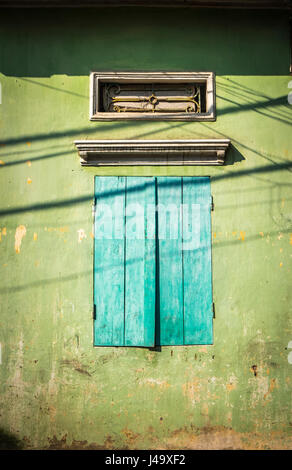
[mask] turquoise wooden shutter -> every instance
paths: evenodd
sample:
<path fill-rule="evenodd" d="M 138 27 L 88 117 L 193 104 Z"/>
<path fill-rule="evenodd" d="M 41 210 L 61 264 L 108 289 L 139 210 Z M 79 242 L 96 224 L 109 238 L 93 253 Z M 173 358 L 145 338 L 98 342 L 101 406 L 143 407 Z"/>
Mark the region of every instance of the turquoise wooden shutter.
<path fill-rule="evenodd" d="M 213 324 L 211 260 L 211 205 L 210 182 L 209 177 L 187 177 L 181 178 L 166 177 L 157 179 L 158 187 L 158 222 L 159 296 L 159 309 L 156 341 L 161 345 L 208 344 L 213 344 Z"/>
<path fill-rule="evenodd" d="M 182 244 L 182 223 L 180 209 L 182 187 L 181 186 L 182 178 L 170 177 L 159 177 L 157 180 L 158 186 L 157 190 L 158 202 L 158 246 L 159 252 L 158 256 L 159 264 L 159 303 L 160 337 L 158 340 L 160 345 L 170 345 L 183 344 L 183 299 Z"/>
<path fill-rule="evenodd" d="M 213 344 L 213 311 L 212 288 L 211 243 L 211 202 L 210 181 L 210 177 L 187 177 L 182 179 L 183 219 L 184 232 L 183 233 L 183 274 L 184 296 L 184 344 Z"/>
<path fill-rule="evenodd" d="M 179 178 L 175 177 L 144 178 L 139 177 L 96 177 L 95 182 L 96 214 L 95 219 L 94 281 L 94 302 L 95 306 L 94 345 L 123 346 L 139 346 L 201 344 L 213 344 L 212 280 L 211 269 L 211 206 L 210 179 L 206 177 Z"/>
<path fill-rule="evenodd" d="M 154 346 L 155 324 L 155 178 L 109 177 L 95 177 L 95 199 L 96 203 L 95 224 L 94 273 L 94 301 L 95 309 L 94 332 L 94 344 L 108 346 Z"/>

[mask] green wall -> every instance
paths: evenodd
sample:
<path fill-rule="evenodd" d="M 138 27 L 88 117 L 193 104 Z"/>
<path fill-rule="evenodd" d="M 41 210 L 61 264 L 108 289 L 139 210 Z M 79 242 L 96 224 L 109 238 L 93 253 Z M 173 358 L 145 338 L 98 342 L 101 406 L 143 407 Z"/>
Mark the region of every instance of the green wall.
<path fill-rule="evenodd" d="M 113 8 L 86 10 L 0 10 L 0 79 L 2 94 L 0 109 L 0 244 L 1 300 L 0 333 L 1 353 L 0 376 L 0 447 L 45 448 L 178 448 L 291 448 L 291 359 L 291 268 L 292 226 L 291 187 L 292 109 L 287 100 L 289 89 L 289 21 L 283 13 L 241 12 L 182 9 Z M 212 235 L 213 285 L 216 314 L 214 321 L 214 346 L 163 347 L 159 352 L 141 348 L 93 348 L 92 328 L 93 260 L 92 213 L 94 174 L 137 175 L 210 175 L 215 207 L 212 217 Z M 89 122 L 89 74 L 91 70 L 131 70 L 216 71 L 217 120 L 213 122 Z M 230 138 L 232 143 L 225 167 L 199 167 L 81 168 L 73 140 L 94 139 L 175 139 Z"/>

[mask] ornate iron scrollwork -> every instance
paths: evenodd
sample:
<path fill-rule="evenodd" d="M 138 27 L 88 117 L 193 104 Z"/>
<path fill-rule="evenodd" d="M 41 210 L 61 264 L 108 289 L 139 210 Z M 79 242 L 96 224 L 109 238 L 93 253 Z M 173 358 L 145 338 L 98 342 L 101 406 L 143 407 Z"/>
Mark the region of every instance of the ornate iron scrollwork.
<path fill-rule="evenodd" d="M 133 112 L 138 113 L 175 113 L 179 112 L 192 113 L 203 113 L 202 106 L 203 84 L 173 84 L 171 85 L 158 83 L 146 84 L 129 84 L 107 83 L 103 85 L 103 91 L 102 95 L 103 101 L 103 108 L 105 112 L 129 113 Z"/>

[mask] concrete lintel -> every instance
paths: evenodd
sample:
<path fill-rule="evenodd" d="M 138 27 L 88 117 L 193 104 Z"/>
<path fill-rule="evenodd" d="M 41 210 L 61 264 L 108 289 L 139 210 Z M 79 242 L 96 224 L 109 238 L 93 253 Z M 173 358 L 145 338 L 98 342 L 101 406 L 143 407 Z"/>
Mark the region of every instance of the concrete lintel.
<path fill-rule="evenodd" d="M 80 162 L 82 166 L 124 166 L 147 165 L 223 165 L 225 161 L 226 150 L 230 144 L 230 139 L 201 139 L 197 140 L 79 140 L 74 142 L 78 150 L 80 158 Z"/>

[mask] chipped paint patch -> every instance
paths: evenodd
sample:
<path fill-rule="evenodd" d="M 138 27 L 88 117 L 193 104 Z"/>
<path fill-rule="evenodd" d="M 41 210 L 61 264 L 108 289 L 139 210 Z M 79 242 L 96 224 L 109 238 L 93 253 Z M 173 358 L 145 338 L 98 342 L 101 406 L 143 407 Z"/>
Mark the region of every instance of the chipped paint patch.
<path fill-rule="evenodd" d="M 125 428 L 121 430 L 126 439 L 127 446 L 132 447 L 135 445 L 137 440 L 138 440 L 139 436 L 139 434 L 135 433 L 131 430 L 127 428 Z"/>
<path fill-rule="evenodd" d="M 167 381 L 159 380 L 151 378 L 147 378 L 149 379 L 146 379 L 141 382 L 138 383 L 141 385 L 143 383 L 152 387 L 158 386 L 158 387 L 162 389 L 166 389 L 170 387 L 170 385 Z"/>
<path fill-rule="evenodd" d="M 52 232 L 56 232 L 60 231 L 62 233 L 69 232 L 69 227 L 67 226 L 63 226 L 65 227 L 45 227 L 45 231 Z"/>
<path fill-rule="evenodd" d="M 26 235 L 26 228 L 24 225 L 20 225 L 16 228 L 15 237 L 15 243 L 14 248 L 15 246 L 15 251 L 18 255 L 20 253 L 20 249 L 23 237 Z"/>
<path fill-rule="evenodd" d="M 263 403 L 269 393 L 269 377 L 267 376 L 263 376 L 259 377 L 258 375 L 257 380 L 254 380 L 255 387 L 251 395 L 250 408 L 254 408 L 258 405 Z M 253 384 L 249 381 L 250 385 L 252 385 Z"/>
<path fill-rule="evenodd" d="M 290 353 L 289 351 L 288 358 L 288 363 L 291 364 L 292 364 L 292 350 Z M 287 348 L 288 349 L 292 349 L 292 341 L 289 341 Z"/>
<path fill-rule="evenodd" d="M 240 231 L 240 238 L 243 242 L 245 239 L 246 232 L 244 231 Z"/>
<path fill-rule="evenodd" d="M 78 243 L 81 243 L 82 240 L 86 238 L 87 238 L 86 234 L 84 230 L 85 229 L 79 229 L 78 231 L 77 229 L 78 237 Z"/>
<path fill-rule="evenodd" d="M 208 405 L 207 403 L 203 403 L 202 406 L 201 411 L 201 415 L 206 416 L 210 415 L 209 414 L 209 410 Z"/>
<path fill-rule="evenodd" d="M 183 394 L 187 397 L 188 397 L 192 404 L 193 405 L 200 402 L 201 396 L 200 398 L 200 394 L 202 383 L 202 382 L 199 377 L 194 377 L 193 380 L 182 385 Z"/>
<path fill-rule="evenodd" d="M 231 375 L 233 376 L 230 376 L 229 381 L 226 385 L 226 390 L 229 392 L 235 390 L 237 388 L 237 384 L 238 380 L 236 376 L 235 375 Z"/>
<path fill-rule="evenodd" d="M 2 227 L 4 228 L 0 229 L 0 243 L 2 240 L 2 236 L 6 236 L 7 234 L 7 232 L 6 227 Z"/>

